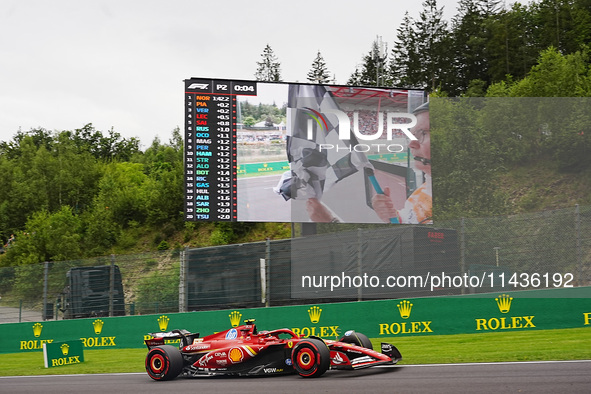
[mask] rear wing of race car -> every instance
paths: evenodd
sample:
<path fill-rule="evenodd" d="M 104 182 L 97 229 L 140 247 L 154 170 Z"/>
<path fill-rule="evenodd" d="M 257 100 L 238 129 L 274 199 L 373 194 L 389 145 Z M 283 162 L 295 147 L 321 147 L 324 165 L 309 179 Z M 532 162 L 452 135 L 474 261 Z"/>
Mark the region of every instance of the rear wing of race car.
<path fill-rule="evenodd" d="M 394 345 L 387 343 L 382 342 L 381 344 L 381 348 L 382 354 L 386 355 L 392 359 L 394 363 L 396 363 L 401 360 L 402 360 L 402 356 L 400 352 Z"/>
<path fill-rule="evenodd" d="M 171 341 L 176 342 L 176 340 L 180 339 L 179 348 L 192 344 L 195 339 L 199 337 L 200 333 L 192 333 L 186 330 L 182 329 L 176 329 L 169 332 L 159 333 L 149 333 L 149 335 L 153 337 L 144 341 L 149 350 L 154 347 L 163 345 L 166 343 Z"/>

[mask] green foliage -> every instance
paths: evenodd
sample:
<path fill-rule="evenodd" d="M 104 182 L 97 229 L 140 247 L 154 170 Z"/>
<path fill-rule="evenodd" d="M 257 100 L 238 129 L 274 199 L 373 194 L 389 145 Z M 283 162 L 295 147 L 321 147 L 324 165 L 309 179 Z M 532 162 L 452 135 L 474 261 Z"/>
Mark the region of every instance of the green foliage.
<path fill-rule="evenodd" d="M 419 74 L 421 67 L 421 55 L 418 51 L 417 42 L 417 36 L 413 20 L 407 12 L 405 15 L 401 24 L 397 29 L 397 38 L 394 44 L 389 65 L 389 78 L 394 86 L 400 86 L 413 87 L 419 82 Z"/>
<path fill-rule="evenodd" d="M 155 226 L 172 223 L 173 227 L 182 222 L 183 198 L 183 143 L 179 128 L 174 130 L 170 144 L 165 145 L 156 140 L 145 153 L 139 152 L 135 139 L 125 140 L 111 130 L 106 137 L 89 124 L 82 129 L 50 133 L 43 129 L 34 129 L 27 133 L 19 132 L 11 142 L 2 144 L 0 152 L 0 169 L 5 187 L 0 188 L 0 240 L 3 245 L 11 234 L 15 234 L 18 242 L 2 257 L 2 265 L 16 265 L 105 254 L 118 243 L 130 245 L 129 240 L 123 239 L 125 228 L 150 225 Z"/>
<path fill-rule="evenodd" d="M 426 0 L 422 3 L 423 7 L 417 19 L 410 17 L 407 13 L 397 31 L 397 36 L 392 53 L 390 64 L 390 76 L 385 79 L 390 81 L 396 86 L 403 86 L 433 91 L 442 85 L 445 91 L 452 91 L 449 87 L 447 82 L 451 75 L 449 66 L 452 62 L 449 50 L 452 38 L 446 22 L 443 18 L 443 8 L 438 7 L 436 0 Z"/>
<path fill-rule="evenodd" d="M 497 84 L 490 87 L 489 92 L 494 91 L 493 97 L 452 99 L 431 98 L 433 177 L 433 184 L 437 192 L 434 196 L 434 211 L 439 219 L 467 216 L 488 216 L 506 213 L 511 211 L 544 209 L 539 198 L 540 190 L 520 191 L 522 201 L 514 201 L 513 206 L 506 205 L 507 197 L 505 193 L 517 189 L 518 184 L 499 189 L 499 177 L 507 171 L 544 162 L 546 166 L 565 172 L 584 172 L 591 169 L 591 158 L 587 152 L 591 143 L 587 131 L 591 122 L 591 115 L 588 110 L 591 106 L 591 98 L 505 97 L 513 88 L 504 84 Z"/>
<path fill-rule="evenodd" d="M 138 153 L 137 141 L 123 139 L 116 133 L 111 130 L 107 138 L 88 124 L 83 129 L 50 133 L 43 129 L 33 129 L 28 132 L 18 132 L 12 141 L 4 144 L 0 156 L 0 168 L 4 187 L 0 188 L 0 239 L 6 239 L 9 234 L 23 229 L 28 218 L 34 212 L 45 210 L 51 213 L 60 210 L 62 206 L 70 206 L 77 215 L 90 208 L 97 192 L 98 182 L 104 170 L 103 163 L 120 158 L 128 158 Z"/>
<path fill-rule="evenodd" d="M 585 0 L 543 0 L 529 2 L 525 5 L 515 1 L 508 9 L 501 7 L 500 1 L 482 0 L 459 0 L 457 11 L 448 29 L 436 0 L 425 0 L 417 19 L 407 14 L 396 31 L 396 38 L 390 59 L 389 75 L 384 78 L 395 86 L 421 88 L 432 91 L 440 87 L 451 96 L 458 96 L 467 93 L 472 80 L 484 81 L 485 88 L 492 84 L 512 79 L 516 80 L 524 78 L 536 64 L 539 54 L 550 47 L 556 48 L 559 54 L 568 55 L 584 51 L 591 42 L 591 9 Z M 567 92 L 577 81 L 562 75 L 546 88 L 554 92 L 558 86 Z M 360 80 L 364 70 L 358 68 L 352 79 Z M 580 95 L 572 90 L 564 96 Z M 469 95 L 474 96 L 474 90 Z"/>
<path fill-rule="evenodd" d="M 156 270 L 139 280 L 137 286 L 135 303 L 137 312 L 141 314 L 150 313 L 158 313 L 155 311 L 178 311 L 178 303 L 179 295 L 178 291 L 179 263 L 173 263 L 173 269 L 165 271 L 169 274 L 163 277 L 162 273 Z"/>
<path fill-rule="evenodd" d="M 467 215 L 492 215 L 513 210 L 539 209 L 543 201 L 532 192 L 522 192 L 523 200 L 508 208 L 498 182 L 502 172 L 544 161 L 552 170 L 566 174 L 587 173 L 591 166 L 588 98 L 591 94 L 591 69 L 588 48 L 591 43 L 591 9 L 589 0 L 540 0 L 501 9 L 499 0 L 459 0 L 457 14 L 449 24 L 442 19 L 442 10 L 435 0 L 426 0 L 417 18 L 406 14 L 401 25 L 396 27 L 397 36 L 391 52 L 386 53 L 377 39 L 350 79 L 350 83 L 425 88 L 435 97 L 453 96 L 499 98 L 482 102 L 448 102 L 439 110 L 434 105 L 440 124 L 433 124 L 433 146 L 435 214 L 439 218 Z M 178 127 L 167 144 L 156 138 L 145 152 L 140 152 L 137 138 L 126 139 L 112 129 L 105 132 L 97 131 L 90 123 L 78 129 L 53 132 L 40 128 L 17 132 L 12 141 L 0 141 L 0 243 L 4 244 L 13 233 L 17 240 L 0 258 L 0 265 L 17 265 L 101 255 L 130 248 L 157 248 L 164 239 L 170 246 L 224 244 L 288 234 L 285 224 L 232 224 L 188 225 L 183 222 L 183 135 Z M 287 117 L 284 103 L 252 104 L 245 100 L 240 102 L 244 125 L 251 126 L 258 122 L 281 123 Z M 281 80 L 279 61 L 268 44 L 258 65 L 257 80 Z M 555 102 L 530 104 L 516 97 L 557 97 Z M 323 71 L 323 62 L 319 53 L 312 68 Z M 563 101 L 566 96 L 579 98 L 577 102 Z"/>
<path fill-rule="evenodd" d="M 257 63 L 257 70 L 255 74 L 256 81 L 268 81 L 277 82 L 281 81 L 281 67 L 280 63 L 274 53 L 273 49 L 267 44 L 261 55 L 261 61 Z"/>
<path fill-rule="evenodd" d="M 78 257 L 81 253 L 80 243 L 81 239 L 81 221 L 79 217 L 74 215 L 71 208 L 64 206 L 58 211 L 52 214 L 44 210 L 33 213 L 32 217 L 27 221 L 24 232 L 17 233 L 15 240 L 12 245 L 7 251 L 3 261 L 7 265 L 22 265 L 53 261 L 66 260 Z"/>
<path fill-rule="evenodd" d="M 487 92 L 487 97 L 505 97 L 498 102 L 499 110 L 492 112 L 488 124 L 499 138 L 499 151 L 510 163 L 521 163 L 541 157 L 552 159 L 559 169 L 571 171 L 587 168 L 591 165 L 588 149 L 590 144 L 589 133 L 585 133 L 590 123 L 588 98 L 591 94 L 591 68 L 586 50 L 564 55 L 554 48 L 549 48 L 541 53 L 538 62 L 526 77 L 513 83 L 503 82 L 491 85 Z M 523 97 L 557 97 L 552 100 L 528 100 Z M 579 97 L 572 100 L 566 97 Z"/>
<path fill-rule="evenodd" d="M 14 280 L 10 295 L 15 299 L 26 301 L 31 301 L 39 299 L 39 289 L 43 289 L 44 268 L 43 264 L 27 264 L 16 267 L 14 271 Z"/>
<path fill-rule="evenodd" d="M 123 227 L 127 227 L 130 221 L 134 220 L 140 222 L 144 222 L 147 215 L 147 195 L 143 187 L 148 178 L 143 171 L 143 167 L 140 163 L 118 162 L 114 162 L 107 165 L 105 172 L 98 185 L 99 191 L 95 201 L 95 205 L 111 212 L 113 218 L 117 224 Z"/>
<path fill-rule="evenodd" d="M 503 196 L 496 190 L 494 181 L 498 172 L 504 164 L 499 158 L 494 136 L 490 134 L 488 129 L 482 125 L 479 110 L 483 100 L 435 98 L 431 100 L 431 130 L 433 169 L 433 188 L 438 191 L 434 196 L 434 211 L 438 219 L 444 219 L 450 217 L 498 214 L 504 212 Z"/>
<path fill-rule="evenodd" d="M 245 126 L 250 127 L 254 126 L 255 123 L 256 125 L 256 119 L 252 116 L 247 116 L 245 117 L 244 117 L 243 121 L 242 121 Z"/>
<path fill-rule="evenodd" d="M 213 245 L 223 245 L 232 243 L 232 239 L 234 238 L 234 235 L 231 224 L 226 222 L 220 222 L 215 224 L 215 227 L 210 236 L 210 243 Z"/>
<path fill-rule="evenodd" d="M 418 46 L 417 52 L 421 54 L 421 63 L 420 82 L 418 86 L 425 88 L 430 91 L 435 90 L 446 78 L 446 65 L 450 63 L 447 49 L 450 43 L 447 22 L 443 20 L 443 8 L 439 8 L 436 0 L 425 0 L 423 3 L 423 8 L 416 23 L 416 31 L 417 33 L 416 42 Z"/>
<path fill-rule="evenodd" d="M 181 248 L 187 245 L 209 246 L 209 232 L 214 231 L 212 239 L 215 244 L 224 244 L 246 239 L 250 241 L 264 239 L 267 232 L 284 236 L 283 223 L 269 227 L 255 224 L 227 224 L 219 227 L 185 223 L 182 216 L 184 196 L 183 140 L 179 128 L 174 129 L 168 145 L 156 138 L 145 152 L 131 150 L 124 156 L 122 149 L 134 144 L 119 144 L 119 148 L 108 150 L 105 144 L 119 141 L 113 132 L 107 138 L 88 125 L 79 130 L 50 133 L 41 128 L 18 134 L 14 141 L 0 144 L 0 169 L 5 187 L 0 188 L 0 242 L 4 245 L 12 233 L 17 238 L 0 258 L 0 266 L 19 266 L 47 261 L 66 260 L 139 250 Z M 284 120 L 286 107 L 279 108 L 273 104 L 256 106 L 245 103 L 247 109 L 258 116 Z M 258 227 L 263 229 L 251 235 L 251 229 Z"/>
<path fill-rule="evenodd" d="M 567 55 L 563 55 L 556 49 L 551 47 L 541 53 L 537 64 L 533 67 L 526 77 L 516 83 L 511 87 L 510 96 L 519 97 L 582 97 L 591 95 L 590 84 L 590 70 L 588 60 L 587 52 L 577 52 Z"/>
<path fill-rule="evenodd" d="M 84 213 L 82 217 L 86 225 L 85 232 L 85 237 L 84 241 L 86 256 L 95 256 L 105 254 L 118 240 L 121 234 L 122 226 L 117 223 L 113 216 L 113 211 L 103 206 L 94 205 L 91 211 Z"/>
<path fill-rule="evenodd" d="M 210 243 L 213 245 L 224 245 L 234 243 L 239 239 L 243 237 L 253 230 L 256 225 L 255 223 L 243 222 L 216 222 L 214 229 L 211 233 L 210 238 Z"/>
<path fill-rule="evenodd" d="M 157 250 L 162 251 L 170 249 L 170 247 L 167 241 L 163 240 L 158 244 Z"/>
<path fill-rule="evenodd" d="M 251 104 L 246 100 L 240 102 L 240 111 L 243 118 L 242 123 L 247 126 L 253 126 L 259 122 L 268 120 L 272 123 L 278 124 L 285 121 L 287 109 L 286 105 L 282 106 L 281 108 L 277 107 L 276 103 L 268 104 L 258 103 L 257 105 Z"/>
<path fill-rule="evenodd" d="M 555 121 L 544 123 L 545 129 L 545 138 L 543 148 L 543 152 L 554 159 L 554 161 L 560 170 L 573 172 L 591 168 L 591 155 L 588 154 L 591 147 L 591 136 L 589 130 L 589 126 L 591 123 L 591 114 L 589 110 L 591 103 L 591 98 L 587 97 L 578 99 L 560 98 L 555 100 L 557 104 L 552 108 L 542 108 L 545 113 L 552 111 L 556 113 L 556 117 L 550 118 Z"/>
<path fill-rule="evenodd" d="M 463 95 L 463 97 L 484 97 L 484 96 L 486 92 L 486 82 L 480 79 L 473 79 L 475 80 L 471 80 L 466 91 Z"/>
<path fill-rule="evenodd" d="M 180 131 L 177 127 L 173 132 L 173 138 L 167 146 L 163 144 L 156 138 L 140 160 L 144 167 L 143 171 L 148 175 L 140 186 L 145 197 L 145 217 L 137 222 L 157 226 L 173 221 L 176 225 L 180 217 L 179 213 L 183 211 L 184 186 L 183 149 L 183 144 Z"/>
<path fill-rule="evenodd" d="M 183 242 L 188 242 L 192 237 L 195 230 L 196 226 L 195 222 L 185 222 L 184 225 L 183 238 Z"/>
<path fill-rule="evenodd" d="M 307 75 L 308 81 L 314 83 L 328 83 L 330 80 L 330 74 L 326 68 L 326 64 L 319 50 L 317 55 L 313 62 L 310 70 Z"/>
<path fill-rule="evenodd" d="M 369 86 L 384 86 L 386 81 L 384 77 L 387 74 L 386 69 L 386 65 L 387 54 L 380 38 L 372 41 L 372 45 L 369 53 L 363 56 L 363 63 L 361 67 L 356 69 L 347 82 L 348 85 Z"/>

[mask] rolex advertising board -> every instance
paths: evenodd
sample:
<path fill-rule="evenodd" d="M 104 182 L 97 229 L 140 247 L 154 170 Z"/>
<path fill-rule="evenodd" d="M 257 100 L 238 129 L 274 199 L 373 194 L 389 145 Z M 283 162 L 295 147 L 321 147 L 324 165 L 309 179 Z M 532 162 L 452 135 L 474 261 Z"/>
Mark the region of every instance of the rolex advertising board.
<path fill-rule="evenodd" d="M 89 319 L 0 324 L 0 352 L 7 353 L 42 351 L 44 345 L 78 340 L 84 349 L 143 348 L 145 339 L 151 339 L 150 333 L 171 331 L 175 329 L 185 329 L 206 335 L 240 325 L 246 319 L 255 318 L 260 331 L 286 327 L 303 336 L 319 336 L 326 339 L 334 339 L 351 329 L 364 333 L 371 338 L 399 336 L 437 335 L 507 331 L 522 331 L 564 328 L 591 327 L 591 286 L 581 288 L 480 294 L 469 296 L 430 297 L 277 307 L 225 310 Z"/>
<path fill-rule="evenodd" d="M 45 368 L 57 367 L 61 366 L 77 364 L 84 362 L 84 348 L 81 340 L 76 340 L 72 341 L 43 343 L 43 352 Z"/>

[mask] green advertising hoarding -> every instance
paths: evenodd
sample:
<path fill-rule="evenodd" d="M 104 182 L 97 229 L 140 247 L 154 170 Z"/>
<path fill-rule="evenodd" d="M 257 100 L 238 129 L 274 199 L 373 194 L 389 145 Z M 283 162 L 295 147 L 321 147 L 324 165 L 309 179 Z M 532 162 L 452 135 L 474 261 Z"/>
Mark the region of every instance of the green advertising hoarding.
<path fill-rule="evenodd" d="M 351 329 L 365 334 L 371 338 L 390 337 L 413 335 L 440 335 L 505 331 L 591 327 L 591 287 L 580 288 L 499 293 L 446 297 L 430 297 L 262 308 L 192 312 L 151 315 L 1 324 L 0 329 L 0 353 L 12 353 L 30 351 L 41 351 L 44 343 L 80 340 L 85 349 L 133 348 L 144 348 L 144 339 L 150 338 L 149 333 L 170 331 L 177 328 L 199 333 L 203 336 L 240 325 L 246 318 L 255 318 L 260 331 L 287 327 L 302 336 L 316 335 L 328 339 L 335 339 Z"/>
<path fill-rule="evenodd" d="M 59 342 L 44 343 L 43 348 L 44 362 L 45 368 L 49 368 L 75 364 L 78 364 L 84 362 L 84 347 L 81 340 L 75 340 L 71 341 Z"/>
<path fill-rule="evenodd" d="M 249 175 L 262 175 L 275 172 L 281 172 L 290 171 L 289 162 L 285 161 L 280 161 L 276 162 L 270 162 L 250 163 L 240 164 L 237 168 L 237 172 L 238 176 Z"/>

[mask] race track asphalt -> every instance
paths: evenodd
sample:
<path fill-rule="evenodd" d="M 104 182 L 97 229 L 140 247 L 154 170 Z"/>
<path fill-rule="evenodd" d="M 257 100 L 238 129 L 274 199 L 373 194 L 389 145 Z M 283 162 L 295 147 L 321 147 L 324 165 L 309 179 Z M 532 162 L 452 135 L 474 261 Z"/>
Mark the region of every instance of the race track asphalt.
<path fill-rule="evenodd" d="M 356 371 L 329 371 L 320 378 L 305 379 L 296 375 L 267 377 L 206 377 L 189 379 L 179 378 L 169 382 L 155 382 L 143 373 L 127 374 L 73 375 L 15 377 L 0 377 L 0 393 L 66 393 L 105 394 L 138 392 L 143 394 L 154 393 L 181 393 L 185 392 L 250 394 L 273 393 L 455 393 L 589 393 L 591 388 L 591 360 L 578 361 L 495 363 L 436 365 L 406 365 L 383 368 L 379 367 Z"/>

